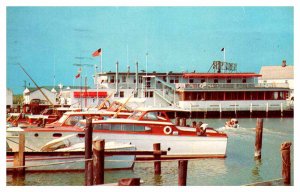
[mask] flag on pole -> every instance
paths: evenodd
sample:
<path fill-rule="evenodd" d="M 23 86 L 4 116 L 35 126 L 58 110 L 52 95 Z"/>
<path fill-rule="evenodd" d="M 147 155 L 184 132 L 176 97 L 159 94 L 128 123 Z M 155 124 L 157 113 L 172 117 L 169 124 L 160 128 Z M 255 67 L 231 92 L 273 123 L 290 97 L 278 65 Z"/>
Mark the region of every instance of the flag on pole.
<path fill-rule="evenodd" d="M 224 51 L 225 49 L 226 48 L 222 48 L 221 51 Z"/>
<path fill-rule="evenodd" d="M 93 53 L 92 55 L 93 57 L 100 56 L 102 52 L 101 48 L 100 48 L 94 52 Z"/>
<path fill-rule="evenodd" d="M 78 73 L 75 77 L 76 79 L 79 78 L 82 71 L 81 68 L 79 68 Z"/>

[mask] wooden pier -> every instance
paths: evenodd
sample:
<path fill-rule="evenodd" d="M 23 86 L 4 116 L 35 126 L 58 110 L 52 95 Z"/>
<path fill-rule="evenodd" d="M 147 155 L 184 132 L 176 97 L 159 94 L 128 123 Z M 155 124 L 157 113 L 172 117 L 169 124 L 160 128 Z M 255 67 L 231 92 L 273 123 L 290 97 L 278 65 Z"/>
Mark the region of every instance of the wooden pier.
<path fill-rule="evenodd" d="M 14 156 L 14 166 L 10 168 L 7 168 L 7 173 L 13 174 L 13 180 L 19 185 L 24 184 L 26 173 L 26 156 L 38 156 L 51 157 L 55 156 L 59 157 L 74 156 L 80 156 L 84 157 L 85 167 L 84 171 L 85 173 L 85 186 L 94 185 L 107 185 L 130 186 L 139 186 L 143 181 L 139 178 L 122 178 L 117 183 L 109 184 L 105 184 L 104 175 L 105 156 L 122 155 L 139 155 L 148 156 L 147 160 L 151 159 L 152 160 L 147 162 L 153 162 L 154 175 L 162 175 L 161 163 L 165 161 L 162 159 L 162 155 L 167 156 L 167 152 L 161 150 L 160 143 L 153 143 L 153 151 L 105 151 L 105 140 L 92 141 L 92 135 L 85 137 L 85 141 L 86 147 L 85 151 L 61 152 L 25 152 L 25 138 L 24 134 L 19 134 L 19 152 L 7 152 L 7 156 Z M 290 152 L 291 142 L 285 142 L 281 145 L 282 171 L 282 178 L 249 184 L 245 186 L 289 186 L 291 183 L 291 171 Z M 178 186 L 186 186 L 188 177 L 188 159 L 174 159 L 166 161 L 177 161 L 178 163 Z M 262 136 L 263 124 L 262 119 L 257 119 L 255 150 L 255 156 L 254 160 L 256 161 L 262 159 L 261 154 L 263 135 Z M 90 119 L 87 119 L 86 135 L 92 134 L 92 127 Z"/>

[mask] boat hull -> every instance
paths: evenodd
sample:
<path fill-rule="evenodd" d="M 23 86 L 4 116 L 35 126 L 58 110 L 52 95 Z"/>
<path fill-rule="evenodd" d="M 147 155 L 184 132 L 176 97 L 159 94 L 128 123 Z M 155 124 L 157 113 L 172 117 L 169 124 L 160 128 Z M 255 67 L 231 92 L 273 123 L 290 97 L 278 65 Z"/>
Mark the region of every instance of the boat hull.
<path fill-rule="evenodd" d="M 128 134 L 108 133 L 98 132 L 94 132 L 93 135 L 94 139 L 103 139 L 108 142 L 111 141 L 122 143 L 129 143 L 136 146 L 136 150 L 145 150 L 149 151 L 153 150 L 153 143 L 161 143 L 161 149 L 166 151 L 169 158 L 175 157 L 178 158 L 189 158 L 210 157 L 215 158 L 226 157 L 227 137 L 222 136 L 218 137 L 198 136 L 187 136 L 165 135 L 160 135 Z M 40 151 L 43 145 L 56 138 L 52 137 L 54 133 L 46 132 L 39 132 L 37 137 L 35 136 L 36 132 L 25 132 L 26 141 L 25 144 L 25 151 Z M 8 134 L 7 137 L 7 142 L 12 151 L 18 151 L 18 135 L 13 136 Z M 77 135 L 80 132 L 61 132 L 61 137 L 64 137 L 73 134 Z M 72 144 L 84 142 L 84 138 L 74 137 L 77 139 L 71 140 Z"/>
<path fill-rule="evenodd" d="M 79 171 L 85 169 L 84 155 L 77 155 L 75 156 L 65 156 L 61 157 L 49 156 L 27 156 L 25 160 L 26 171 L 54 171 L 52 172 L 65 170 L 72 171 Z M 104 166 L 105 164 L 105 170 L 117 170 L 132 169 L 134 165 L 135 157 L 134 155 L 117 155 L 113 156 L 106 156 Z M 12 172 L 13 169 L 13 156 L 7 156 L 6 163 L 7 169 Z M 126 148 L 126 150 L 134 151 L 135 147 L 130 148 Z M 124 150 L 123 148 L 118 150 Z"/>

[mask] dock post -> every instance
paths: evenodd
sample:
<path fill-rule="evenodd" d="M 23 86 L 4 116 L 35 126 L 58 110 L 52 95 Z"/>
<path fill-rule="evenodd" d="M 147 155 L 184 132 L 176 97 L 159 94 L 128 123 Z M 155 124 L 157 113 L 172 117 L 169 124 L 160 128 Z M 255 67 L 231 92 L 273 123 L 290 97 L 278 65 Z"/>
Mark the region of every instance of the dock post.
<path fill-rule="evenodd" d="M 155 175 L 160 175 L 161 173 L 161 156 L 160 154 L 156 154 L 160 152 L 161 148 L 160 143 L 155 143 L 153 144 L 154 158 L 154 171 Z"/>
<path fill-rule="evenodd" d="M 86 121 L 85 138 L 85 159 L 91 159 L 92 157 L 92 133 L 93 129 L 92 124 L 92 118 L 87 118 Z M 93 185 L 93 164 L 92 160 L 87 160 L 89 161 L 85 161 L 85 184 L 86 186 Z"/>
<path fill-rule="evenodd" d="M 187 170 L 188 160 L 179 160 L 178 163 L 178 186 L 186 186 L 187 174 Z"/>
<path fill-rule="evenodd" d="M 95 147 L 93 149 L 93 165 L 94 165 L 93 169 L 94 179 L 94 183 L 95 185 L 104 184 L 104 162 L 105 155 L 104 157 L 105 144 L 105 140 L 99 140 L 94 142 Z"/>
<path fill-rule="evenodd" d="M 262 144 L 263 128 L 263 119 L 259 118 L 257 118 L 256 129 L 256 134 L 255 147 L 255 151 L 254 155 L 255 159 L 259 160 L 260 158 L 261 160 L 261 152 Z"/>
<path fill-rule="evenodd" d="M 285 184 L 290 184 L 291 182 L 291 169 L 290 152 L 290 146 L 293 144 L 290 142 L 285 142 L 281 144 L 281 148 L 282 166 L 282 177 Z"/>
<path fill-rule="evenodd" d="M 140 178 L 123 178 L 118 181 L 118 186 L 140 186 Z"/>
<path fill-rule="evenodd" d="M 25 147 L 25 137 L 24 133 L 20 133 L 19 136 L 19 151 L 15 153 L 14 154 L 14 160 L 13 165 L 16 166 L 25 166 L 25 153 L 24 155 Z M 17 184 L 15 185 L 23 185 L 25 178 L 25 167 L 21 167 L 16 169 L 14 174 L 13 177 L 13 182 Z"/>

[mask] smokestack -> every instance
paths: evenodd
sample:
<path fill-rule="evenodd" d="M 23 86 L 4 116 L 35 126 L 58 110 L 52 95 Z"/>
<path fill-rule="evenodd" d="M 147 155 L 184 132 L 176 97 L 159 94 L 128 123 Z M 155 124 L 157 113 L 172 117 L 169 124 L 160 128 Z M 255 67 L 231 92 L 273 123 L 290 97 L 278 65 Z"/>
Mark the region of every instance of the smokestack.
<path fill-rule="evenodd" d="M 283 60 L 282 63 L 282 67 L 286 67 L 286 60 Z"/>
<path fill-rule="evenodd" d="M 136 85 L 135 84 L 136 90 L 135 96 L 137 97 L 138 91 L 138 62 L 136 62 L 136 78 L 135 76 L 136 81 L 135 83 Z"/>
<path fill-rule="evenodd" d="M 118 66 L 119 64 L 117 60 L 116 67 L 116 75 L 115 79 L 116 83 L 116 96 L 119 96 L 118 83 Z"/>

